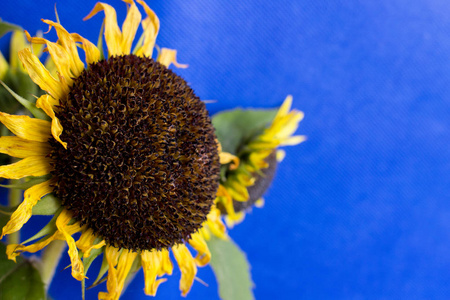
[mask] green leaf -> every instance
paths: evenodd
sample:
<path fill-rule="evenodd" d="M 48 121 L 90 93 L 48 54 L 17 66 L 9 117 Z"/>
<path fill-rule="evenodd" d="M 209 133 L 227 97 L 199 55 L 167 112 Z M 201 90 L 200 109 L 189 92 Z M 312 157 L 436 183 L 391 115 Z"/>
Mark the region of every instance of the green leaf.
<path fill-rule="evenodd" d="M 61 207 L 61 202 L 56 196 L 52 194 L 48 194 L 38 201 L 36 205 L 33 207 L 32 212 L 33 215 L 54 215 Z"/>
<path fill-rule="evenodd" d="M 29 111 L 33 114 L 34 117 L 45 120 L 49 118 L 48 117 L 41 109 L 37 108 L 35 104 L 17 94 L 11 89 L 2 81 L 0 79 L 0 84 L 20 103 Z"/>
<path fill-rule="evenodd" d="M 6 253 L 6 245 L 0 242 L 0 293 L 1 299 L 18 300 L 26 299 L 29 300 L 41 300 L 45 299 L 45 295 L 44 284 L 43 284 L 39 273 L 29 261 L 21 257 L 17 257 L 17 264 L 7 258 Z"/>
<path fill-rule="evenodd" d="M 211 259 L 210 264 L 215 274 L 219 287 L 219 295 L 222 300 L 233 300 L 237 299 L 242 300 L 252 300 L 254 297 L 252 290 L 254 286 L 251 277 L 250 267 L 245 254 L 231 239 L 227 240 L 223 240 L 213 236 L 211 238 L 207 243 L 211 253 Z"/>
<path fill-rule="evenodd" d="M 264 109 L 249 109 L 245 110 L 241 109 L 236 109 L 215 114 L 212 118 L 212 123 L 216 131 L 217 137 L 222 146 L 223 151 L 237 155 L 243 146 L 250 140 L 262 132 L 274 118 L 278 110 L 279 109 L 262 110 Z"/>
<path fill-rule="evenodd" d="M 0 38 L 7 33 L 15 30 L 19 30 L 22 31 L 23 29 L 19 26 L 11 23 L 5 22 L 0 20 Z"/>

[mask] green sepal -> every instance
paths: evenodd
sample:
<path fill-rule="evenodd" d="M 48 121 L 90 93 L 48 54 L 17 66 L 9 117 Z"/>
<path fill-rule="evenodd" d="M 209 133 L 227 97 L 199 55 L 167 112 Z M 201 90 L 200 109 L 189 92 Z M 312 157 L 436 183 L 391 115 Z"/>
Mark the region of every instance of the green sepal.
<path fill-rule="evenodd" d="M 38 271 L 29 260 L 27 260 L 20 256 L 16 258 L 17 264 L 7 258 L 6 253 L 6 245 L 0 242 L 0 293 L 1 299 L 17 299 L 38 300 L 42 300 L 46 299 L 45 290 L 42 280 Z"/>
<path fill-rule="evenodd" d="M 103 247 L 102 247 L 98 249 L 92 249 L 88 258 L 83 258 L 83 262 L 85 273 L 85 275 L 88 271 L 88 270 L 93 262 L 99 255 L 103 253 Z M 100 238 L 96 238 L 94 241 L 94 245 L 99 243 L 101 240 Z"/>
<path fill-rule="evenodd" d="M 208 247 L 211 252 L 211 259 L 210 264 L 215 275 L 219 288 L 219 295 L 222 300 L 233 300 L 237 299 L 242 300 L 252 300 L 254 297 L 252 290 L 254 286 L 251 277 L 250 267 L 245 254 L 231 239 L 225 240 L 220 239 L 212 235 L 211 238 L 207 243 Z"/>
<path fill-rule="evenodd" d="M 10 94 L 12 96 L 29 111 L 33 114 L 34 117 L 45 120 L 48 120 L 49 118 L 41 109 L 37 108 L 35 104 L 17 94 L 11 89 L 2 81 L 0 79 L 0 83 Z"/>
<path fill-rule="evenodd" d="M 10 184 L 4 185 L 0 184 L 0 188 L 1 187 L 12 189 L 18 189 L 25 190 L 35 185 L 43 182 L 49 179 L 49 176 L 47 175 L 43 175 L 45 176 L 33 177 L 26 177 L 29 178 L 26 182 L 14 184 Z"/>
<path fill-rule="evenodd" d="M 63 208 L 61 207 L 54 215 L 47 225 L 43 227 L 40 231 L 30 238 L 23 242 L 21 243 L 24 244 L 31 242 L 47 235 L 50 236 L 56 232 L 58 230 L 56 225 L 56 221 L 60 213 L 62 212 Z"/>
<path fill-rule="evenodd" d="M 216 131 L 217 137 L 222 146 L 222 151 L 232 153 L 230 154 L 238 155 L 248 142 L 258 136 L 272 121 L 276 115 L 278 109 L 239 109 L 241 108 L 218 113 L 212 117 L 212 123 Z"/>
<path fill-rule="evenodd" d="M 52 193 L 45 196 L 37 202 L 37 204 L 33 207 L 32 212 L 33 215 L 54 215 L 61 207 L 61 201 Z"/>
<path fill-rule="evenodd" d="M 105 25 L 105 21 L 103 21 L 100 31 L 97 43 L 97 47 L 99 50 L 100 54 L 99 61 L 103 59 L 104 59 L 105 55 L 104 57 L 103 39 L 103 33 Z"/>
<path fill-rule="evenodd" d="M 7 33 L 16 30 L 23 31 L 23 29 L 19 26 L 11 23 L 5 22 L 0 19 L 0 38 L 6 34 Z"/>

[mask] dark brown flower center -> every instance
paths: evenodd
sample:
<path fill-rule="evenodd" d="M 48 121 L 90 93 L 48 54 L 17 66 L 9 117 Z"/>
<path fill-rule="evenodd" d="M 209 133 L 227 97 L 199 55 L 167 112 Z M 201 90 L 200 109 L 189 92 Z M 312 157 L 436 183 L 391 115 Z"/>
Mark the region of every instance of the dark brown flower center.
<path fill-rule="evenodd" d="M 93 229 L 95 234 L 106 240 L 108 244 L 123 248 L 137 250 L 166 248 L 189 239 L 191 234 L 200 228 L 211 208 L 218 186 L 219 160 L 214 131 L 205 106 L 182 78 L 152 59 L 133 55 L 111 57 L 91 65 L 74 82 L 67 99 L 62 99 L 56 113 L 64 129 L 61 139 L 69 144 L 67 150 L 54 140 L 50 141 L 53 149 L 50 155 L 54 165 L 53 175 L 57 180 L 54 193 L 61 199 L 63 206 L 73 213 L 75 219 Z"/>

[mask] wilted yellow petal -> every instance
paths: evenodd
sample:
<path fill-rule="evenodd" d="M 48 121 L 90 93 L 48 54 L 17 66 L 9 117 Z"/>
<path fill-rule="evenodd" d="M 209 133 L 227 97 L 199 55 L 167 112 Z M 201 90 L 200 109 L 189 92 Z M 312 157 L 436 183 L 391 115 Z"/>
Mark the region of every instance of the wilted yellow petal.
<path fill-rule="evenodd" d="M 160 22 L 158 18 L 154 12 L 144 1 L 138 0 L 136 1 L 142 5 L 147 15 L 147 16 L 142 22 L 144 33 L 143 32 L 144 38 L 144 42 L 141 48 L 137 51 L 136 55 L 140 56 L 144 56 L 151 57 L 158 33 L 159 32 Z"/>
<path fill-rule="evenodd" d="M 206 223 L 208 227 L 209 230 L 216 236 L 222 239 L 227 239 L 226 228 L 221 219 L 221 214 L 220 210 L 213 206 L 209 214 L 208 214 Z M 234 213 L 234 208 L 233 210 L 233 215 Z"/>
<path fill-rule="evenodd" d="M 182 274 L 179 287 L 182 293 L 182 296 L 186 296 L 190 290 L 197 272 L 197 267 L 195 261 L 187 247 L 183 244 L 179 244 L 172 247 L 173 252 L 176 260 L 179 266 L 179 268 Z"/>
<path fill-rule="evenodd" d="M 0 122 L 4 124 L 9 130 L 19 137 L 29 140 L 33 141 L 44 142 L 48 142 L 49 138 L 51 137 L 50 132 L 50 122 L 43 120 L 32 118 L 28 116 L 18 115 L 11 115 L 1 112 L 0 113 Z"/>
<path fill-rule="evenodd" d="M 71 87 L 73 83 L 72 77 L 75 77 L 75 75 L 71 73 L 71 59 L 69 53 L 61 46 L 55 43 L 47 41 L 47 47 L 48 51 L 60 74 L 66 79 L 66 83 Z"/>
<path fill-rule="evenodd" d="M 46 247 L 51 242 L 55 240 L 65 240 L 64 234 L 57 230 L 52 236 L 42 239 L 35 243 L 27 246 L 14 244 L 8 245 L 6 253 L 7 253 L 9 259 L 16 261 L 16 257 L 21 254 L 19 253 L 25 252 L 34 253 Z M 74 223 L 74 224 L 66 226 L 66 231 L 69 235 L 73 235 L 73 234 L 82 230 L 78 223 Z"/>
<path fill-rule="evenodd" d="M 68 33 L 66 29 L 58 23 L 50 20 L 46 20 L 42 19 L 43 22 L 49 25 L 49 30 L 54 27 L 57 33 L 58 37 L 58 42 L 67 52 L 69 56 L 70 62 L 70 68 L 74 77 L 78 77 L 84 69 L 84 65 L 79 56 L 75 41 L 72 36 L 72 35 Z M 68 78 L 65 79 L 68 80 Z"/>
<path fill-rule="evenodd" d="M 230 153 L 226 152 L 220 152 L 219 156 L 220 158 L 220 164 L 227 164 L 232 162 L 232 164 L 230 166 L 230 170 L 234 170 L 238 168 L 239 164 L 240 161 L 238 157 Z"/>
<path fill-rule="evenodd" d="M 117 23 L 117 19 L 116 12 L 113 7 L 105 3 L 97 2 L 92 11 L 83 19 L 84 21 L 89 19 L 101 11 L 104 11 L 105 15 L 105 40 L 108 47 L 108 52 L 109 56 L 119 55 L 123 54 L 121 47 L 122 35 L 119 27 Z"/>
<path fill-rule="evenodd" d="M 57 105 L 57 101 L 50 96 L 48 95 L 44 95 L 37 99 L 36 103 L 36 107 L 39 108 L 43 109 L 46 114 L 51 118 L 52 118 L 51 127 L 51 133 L 54 138 L 59 142 L 67 149 L 67 143 L 62 141 L 60 138 L 61 133 L 62 135 L 63 128 L 58 118 L 57 118 L 53 109 L 54 106 Z"/>
<path fill-rule="evenodd" d="M 122 37 L 121 46 L 123 54 L 130 54 L 131 50 L 132 43 L 134 39 L 141 20 L 141 14 L 134 1 L 130 0 L 123 0 L 130 4 L 127 14 L 126 18 L 122 26 Z"/>
<path fill-rule="evenodd" d="M 211 254 L 205 240 L 204 239 L 200 233 L 195 233 L 191 235 L 191 239 L 189 240 L 189 244 L 198 252 L 196 258 L 195 256 L 195 261 L 198 266 L 204 266 L 208 264 L 211 258 Z"/>
<path fill-rule="evenodd" d="M 16 136 L 2 136 L 0 139 L 0 153 L 4 153 L 10 156 L 18 158 L 23 158 L 31 156 L 45 156 L 50 153 L 51 148 L 49 143 L 38 142 L 34 141 L 26 140 Z"/>
<path fill-rule="evenodd" d="M 83 278 L 87 278 L 84 275 L 84 267 L 82 262 L 78 255 L 78 250 L 76 246 L 75 242 L 68 229 L 69 225 L 68 224 L 72 218 L 71 213 L 65 209 L 64 209 L 58 217 L 56 221 L 56 225 L 58 229 L 64 236 L 69 248 L 68 253 L 70 257 L 72 268 L 72 276 L 76 279 L 81 281 Z"/>
<path fill-rule="evenodd" d="M 87 229 L 82 233 L 80 237 L 76 243 L 77 248 L 81 250 L 83 253 L 83 257 L 86 257 L 85 258 L 90 256 L 90 252 L 94 249 L 98 249 L 106 245 L 105 241 L 103 240 L 97 244 L 94 244 L 96 237 L 93 233 L 93 229 Z"/>
<path fill-rule="evenodd" d="M 99 50 L 93 43 L 76 33 L 71 34 L 75 42 L 80 42 L 81 44 L 81 48 L 85 51 L 86 59 L 86 63 L 89 64 L 95 63 L 99 61 L 100 57 L 100 52 Z"/>
<path fill-rule="evenodd" d="M 27 48 L 19 52 L 19 58 L 22 62 L 26 69 L 32 81 L 36 83 L 40 88 L 46 91 L 50 94 L 57 99 L 62 99 L 68 94 L 69 90 L 68 86 L 56 80 L 43 65 L 35 55 L 31 53 L 30 49 Z"/>
<path fill-rule="evenodd" d="M 136 257 L 137 257 L 137 253 L 127 249 L 123 249 L 118 260 L 114 254 L 118 252 L 111 253 L 111 249 L 109 255 L 109 259 L 107 251 L 107 260 L 109 265 L 108 274 L 108 280 L 107 285 L 108 293 L 102 292 L 98 294 L 99 299 L 113 299 L 115 300 L 119 298 L 123 289 L 126 278 Z M 117 269 L 114 268 L 116 260 L 117 261 Z M 114 275 L 110 278 L 110 271 Z M 111 257 L 111 254 L 113 254 L 114 257 Z M 112 281 L 110 284 L 110 280 Z"/>
<path fill-rule="evenodd" d="M 23 159 L 15 163 L 7 165 L 0 166 L 0 177 L 3 178 L 13 179 L 17 179 L 29 176 L 42 176 L 50 173 L 52 169 L 50 165 L 51 159 L 43 156 L 30 156 Z"/>
<path fill-rule="evenodd" d="M 141 252 L 141 258 L 145 281 L 145 290 L 146 295 L 155 296 L 158 288 L 160 284 L 166 281 L 166 279 L 161 279 L 157 280 L 157 276 L 161 276 L 165 274 L 164 269 L 165 259 L 169 259 L 170 265 L 171 265 L 167 250 L 162 250 L 166 252 L 164 254 L 160 251 L 154 250 L 151 251 L 145 250 Z M 172 271 L 170 268 L 170 273 Z M 164 256 L 167 254 L 167 257 Z"/>
<path fill-rule="evenodd" d="M 50 186 L 53 180 L 49 180 L 42 183 L 33 186 L 25 191 L 23 201 L 14 212 L 11 217 L 7 224 L 3 227 L 2 232 L 0 239 L 6 234 L 10 234 L 19 230 L 28 221 L 32 214 L 32 209 L 41 198 L 47 194 L 52 192 L 53 188 Z"/>
<path fill-rule="evenodd" d="M 177 51 L 173 49 L 163 48 L 162 47 L 161 51 L 158 56 L 157 61 L 164 65 L 164 66 L 169 67 L 171 63 L 172 64 L 179 68 L 186 68 L 189 66 L 186 64 L 179 64 L 176 59 L 176 57 Z"/>

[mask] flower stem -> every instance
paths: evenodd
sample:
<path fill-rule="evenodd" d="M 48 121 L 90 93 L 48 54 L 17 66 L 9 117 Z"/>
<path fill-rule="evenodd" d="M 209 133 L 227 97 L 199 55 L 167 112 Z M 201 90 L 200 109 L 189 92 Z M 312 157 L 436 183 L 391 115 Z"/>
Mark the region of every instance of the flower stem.
<path fill-rule="evenodd" d="M 44 284 L 46 291 L 49 287 L 55 273 L 56 268 L 59 262 L 66 245 L 65 241 L 55 240 L 46 247 L 42 254 L 41 260 L 42 264 L 41 273 L 41 277 Z"/>

